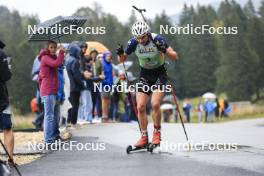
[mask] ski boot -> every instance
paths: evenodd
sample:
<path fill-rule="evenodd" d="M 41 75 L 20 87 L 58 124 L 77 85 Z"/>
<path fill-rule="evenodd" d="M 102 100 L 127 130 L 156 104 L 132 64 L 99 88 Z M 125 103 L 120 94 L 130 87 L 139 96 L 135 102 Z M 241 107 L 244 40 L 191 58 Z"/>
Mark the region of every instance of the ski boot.
<path fill-rule="evenodd" d="M 159 146 L 160 146 L 161 136 L 160 126 L 158 127 L 154 126 L 154 129 L 153 136 L 151 144 L 148 145 L 148 150 L 151 154 L 155 148 Z"/>
<path fill-rule="evenodd" d="M 129 145 L 126 150 L 127 154 L 128 154 L 132 151 L 136 151 L 141 150 L 148 149 L 148 143 L 149 145 L 148 140 L 148 136 L 147 134 L 145 135 L 142 134 L 142 135 L 138 142 L 133 146 Z"/>

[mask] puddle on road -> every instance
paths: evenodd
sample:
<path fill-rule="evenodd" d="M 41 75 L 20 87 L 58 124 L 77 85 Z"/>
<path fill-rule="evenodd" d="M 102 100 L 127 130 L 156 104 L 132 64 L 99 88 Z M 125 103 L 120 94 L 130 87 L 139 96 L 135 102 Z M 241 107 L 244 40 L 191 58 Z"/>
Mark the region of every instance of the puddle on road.
<path fill-rule="evenodd" d="M 204 146 L 201 145 L 195 146 L 201 150 L 199 150 L 195 149 L 193 145 L 191 151 L 179 151 L 182 152 L 192 153 L 209 152 L 233 152 L 231 153 L 238 152 L 245 152 L 259 155 L 263 155 L 264 157 L 264 148 L 259 148 L 246 145 L 237 145 L 233 146 L 227 145 L 212 144 Z M 191 156 L 187 155 L 185 155 L 183 156 L 188 158 Z"/>

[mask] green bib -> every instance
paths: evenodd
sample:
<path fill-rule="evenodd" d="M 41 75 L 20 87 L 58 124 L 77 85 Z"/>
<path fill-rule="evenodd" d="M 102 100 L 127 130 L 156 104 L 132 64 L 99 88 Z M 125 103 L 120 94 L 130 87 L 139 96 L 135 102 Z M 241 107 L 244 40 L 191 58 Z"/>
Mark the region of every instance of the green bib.
<path fill-rule="evenodd" d="M 163 54 L 159 51 L 151 39 L 148 44 L 144 46 L 144 45 L 138 43 L 135 52 L 136 56 L 138 57 L 140 66 L 146 69 L 152 69 L 157 68 L 164 64 L 164 58 Z M 155 37 L 155 35 L 157 34 L 151 34 L 154 39 Z"/>

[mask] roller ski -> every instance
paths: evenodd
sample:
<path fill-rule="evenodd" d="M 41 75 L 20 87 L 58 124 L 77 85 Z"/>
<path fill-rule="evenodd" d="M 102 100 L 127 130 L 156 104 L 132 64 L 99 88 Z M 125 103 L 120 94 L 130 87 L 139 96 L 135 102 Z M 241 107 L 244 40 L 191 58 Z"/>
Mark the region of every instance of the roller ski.
<path fill-rule="evenodd" d="M 146 135 L 142 135 L 138 142 L 133 146 L 129 145 L 126 150 L 127 154 L 129 154 L 134 151 L 148 151 L 148 147 L 149 145 L 148 140 L 148 136 Z"/>
<path fill-rule="evenodd" d="M 155 148 L 160 147 L 161 136 L 160 127 L 159 128 L 155 128 L 153 134 L 152 142 L 148 145 L 148 151 L 151 153 L 153 153 L 154 149 L 157 149 Z"/>

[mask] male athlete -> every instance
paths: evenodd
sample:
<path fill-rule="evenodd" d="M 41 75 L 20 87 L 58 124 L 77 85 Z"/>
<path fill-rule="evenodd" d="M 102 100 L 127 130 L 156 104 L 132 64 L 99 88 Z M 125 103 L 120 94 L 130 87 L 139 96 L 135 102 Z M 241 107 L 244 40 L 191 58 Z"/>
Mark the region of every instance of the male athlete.
<path fill-rule="evenodd" d="M 137 143 L 133 146 L 140 148 L 146 147 L 148 143 L 148 138 L 147 125 L 148 123 L 146 113 L 146 106 L 149 98 L 151 95 L 152 115 L 154 125 L 154 129 L 152 141 L 152 145 L 159 145 L 161 140 L 161 116 L 160 103 L 164 94 L 159 87 L 166 86 L 167 80 L 167 76 L 166 71 L 164 65 L 164 57 L 166 56 L 172 60 L 176 60 L 178 58 L 176 53 L 167 43 L 163 37 L 157 34 L 150 32 L 150 28 L 144 21 L 139 21 L 132 25 L 132 33 L 134 37 L 128 41 L 128 43 L 125 52 L 122 46 L 116 49 L 118 56 L 120 62 L 124 62 L 131 53 L 134 51 L 139 60 L 140 68 L 140 74 L 138 86 L 138 90 L 136 95 L 138 118 L 141 130 L 141 137 Z M 152 87 L 158 89 L 154 91 L 152 90 L 146 91 L 145 86 Z"/>

